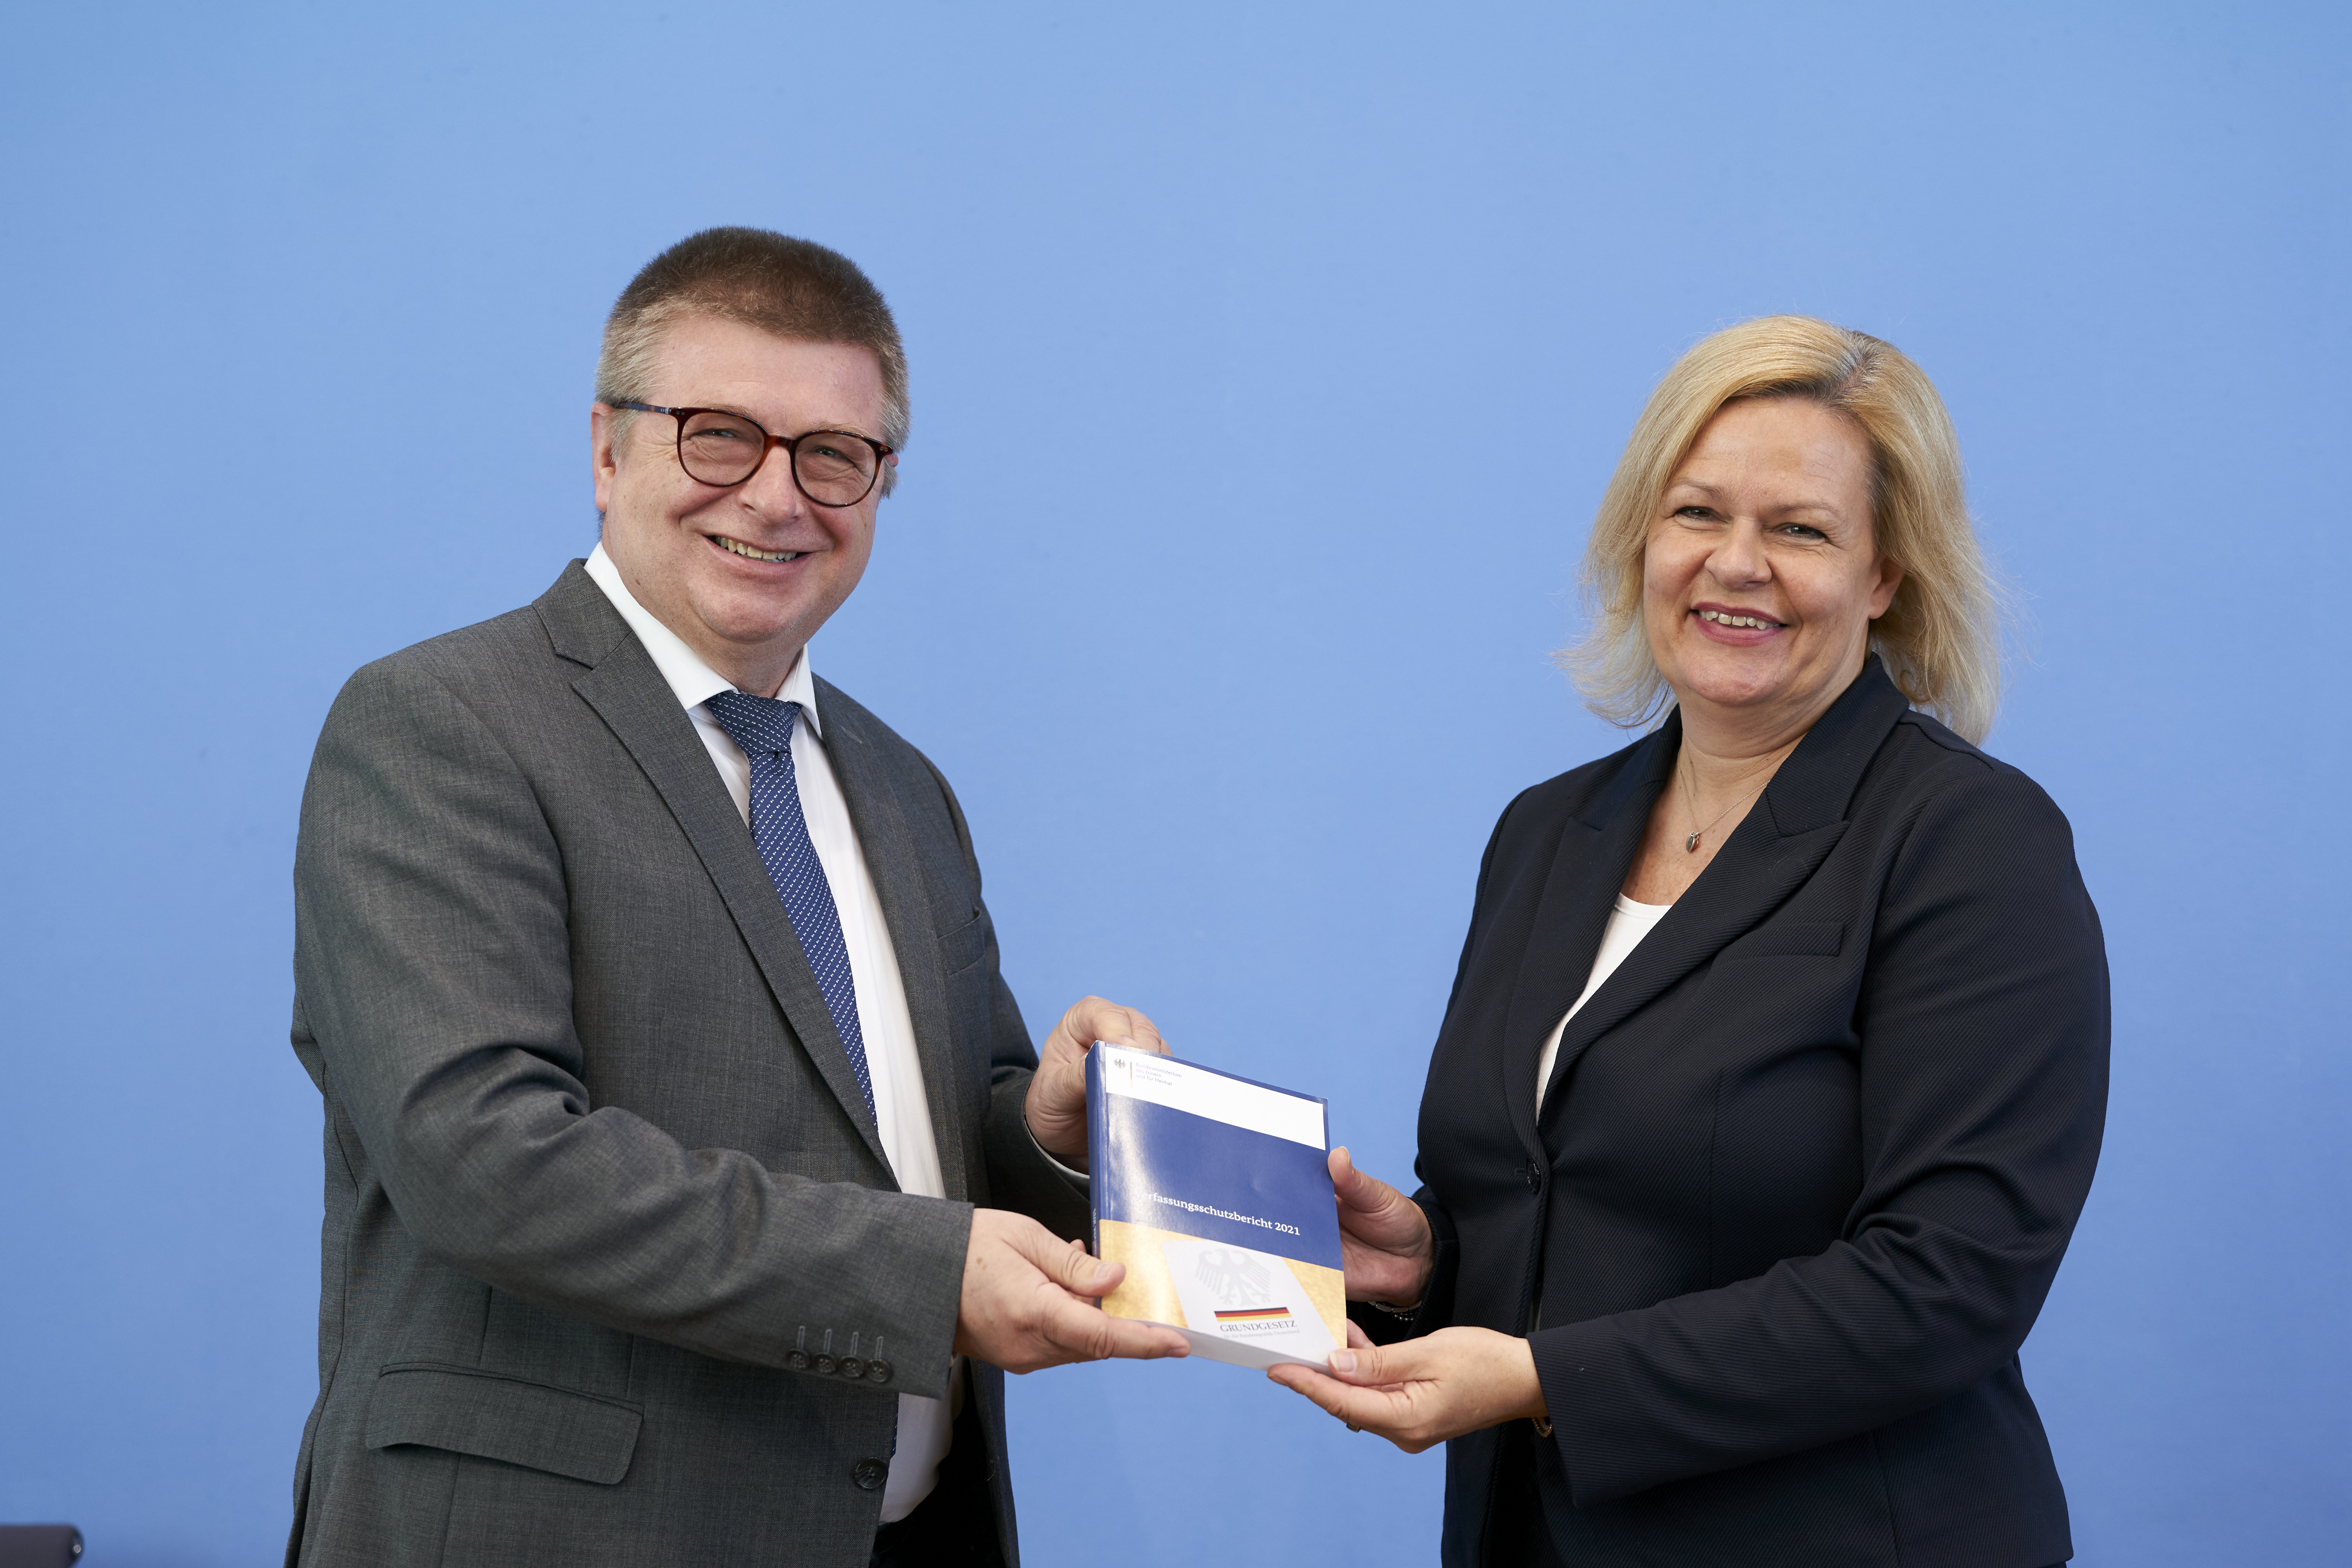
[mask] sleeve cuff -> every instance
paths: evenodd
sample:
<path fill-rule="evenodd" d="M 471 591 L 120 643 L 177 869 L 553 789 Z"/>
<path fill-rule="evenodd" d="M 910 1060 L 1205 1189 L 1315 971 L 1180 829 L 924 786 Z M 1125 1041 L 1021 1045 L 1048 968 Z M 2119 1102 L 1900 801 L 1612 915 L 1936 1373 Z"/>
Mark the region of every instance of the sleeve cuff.
<path fill-rule="evenodd" d="M 1624 1362 L 1622 1341 L 1613 1320 L 1603 1318 L 1536 1331 L 1528 1337 L 1552 1429 L 1549 1437 L 1576 1508 L 1614 1500 L 1679 1476 L 1672 1466 L 1661 1464 L 1657 1446 Z"/>
<path fill-rule="evenodd" d="M 1008 1074 L 994 1086 L 986 1133 L 987 1205 L 1031 1215 L 1062 1239 L 1085 1241 L 1091 1233 L 1090 1182 L 1046 1155 L 1028 1127 L 1024 1104 L 1027 1073 Z"/>
<path fill-rule="evenodd" d="M 1460 1247 L 1449 1216 L 1423 1194 L 1414 1195 L 1430 1222 L 1433 1248 L 1432 1272 L 1417 1307 L 1402 1309 L 1365 1301 L 1348 1302 L 1349 1316 L 1375 1345 L 1396 1343 L 1423 1335 L 1450 1324 Z"/>
<path fill-rule="evenodd" d="M 1090 1194 L 1091 1187 L 1090 1175 L 1066 1165 L 1043 1148 L 1035 1138 L 1024 1115 L 1022 1119 L 1023 1131 L 1038 1155 L 1079 1193 Z"/>

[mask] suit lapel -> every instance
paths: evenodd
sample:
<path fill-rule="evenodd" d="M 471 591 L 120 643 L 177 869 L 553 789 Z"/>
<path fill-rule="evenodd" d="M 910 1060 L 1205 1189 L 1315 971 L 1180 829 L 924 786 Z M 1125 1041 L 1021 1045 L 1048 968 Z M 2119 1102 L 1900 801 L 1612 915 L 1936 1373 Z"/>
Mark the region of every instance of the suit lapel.
<path fill-rule="evenodd" d="M 969 1191 L 961 1117 L 956 1113 L 968 1089 L 961 1078 L 930 888 L 898 793 L 880 754 L 863 731 L 859 710 L 827 682 L 818 679 L 821 734 L 848 808 L 889 932 L 913 1028 L 940 1162 L 950 1199 L 963 1199 Z"/>
<path fill-rule="evenodd" d="M 1589 809 L 1567 820 L 1548 876 L 1507 1016 L 1503 1057 L 1506 1098 L 1514 1127 L 1530 1155 L 1541 1153 L 1533 1082 L 1543 1040 L 1585 985 L 1617 894 L 1638 850 L 1651 810 L 1676 754 L 1681 727 L 1678 713 L 1651 737 Z"/>
<path fill-rule="evenodd" d="M 1834 822 L 1792 837 L 1780 834 L 1768 807 L 1752 811 L 1699 878 L 1577 1013 L 1564 1032 L 1549 1088 L 1559 1084 L 1588 1046 L 1766 917 L 1808 878 L 1843 834 L 1845 823 Z"/>
<path fill-rule="evenodd" d="M 1811 876 L 1843 834 L 1846 810 L 1864 772 L 1907 702 L 1872 655 L 1856 679 L 1800 742 L 1707 868 L 1568 1024 L 1547 1089 L 1558 1087 L 1590 1045 L 1768 917 Z M 1527 1102 L 1540 1041 L 1582 990 L 1612 905 L 1679 749 L 1678 713 L 1653 738 L 1656 748 L 1639 770 L 1644 788 L 1626 791 L 1598 836 L 1599 846 L 1581 871 L 1571 871 L 1559 925 L 1561 961 L 1541 964 L 1548 983 L 1530 991 L 1525 1013 L 1516 995 L 1506 1037 L 1516 1124 L 1528 1104 L 1522 1137 L 1536 1135 L 1537 1108 Z M 1531 945 L 1528 964 L 1534 968 L 1546 955 Z"/>
<path fill-rule="evenodd" d="M 572 682 L 649 779 L 693 847 L 725 902 L 795 1037 L 885 1172 L 891 1168 L 824 997 L 757 850 L 688 714 L 644 647 L 577 562 L 536 605 L 558 654 L 591 667 Z"/>

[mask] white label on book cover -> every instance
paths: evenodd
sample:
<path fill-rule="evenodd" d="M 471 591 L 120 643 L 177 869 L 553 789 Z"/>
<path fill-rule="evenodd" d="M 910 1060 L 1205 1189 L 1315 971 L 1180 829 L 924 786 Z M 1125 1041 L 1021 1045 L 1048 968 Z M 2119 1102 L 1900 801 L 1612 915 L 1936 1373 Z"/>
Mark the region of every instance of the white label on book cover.
<path fill-rule="evenodd" d="M 1284 1092 L 1147 1052 L 1106 1044 L 1100 1046 L 1104 1089 L 1321 1150 L 1326 1147 L 1325 1108 L 1320 1100 Z"/>

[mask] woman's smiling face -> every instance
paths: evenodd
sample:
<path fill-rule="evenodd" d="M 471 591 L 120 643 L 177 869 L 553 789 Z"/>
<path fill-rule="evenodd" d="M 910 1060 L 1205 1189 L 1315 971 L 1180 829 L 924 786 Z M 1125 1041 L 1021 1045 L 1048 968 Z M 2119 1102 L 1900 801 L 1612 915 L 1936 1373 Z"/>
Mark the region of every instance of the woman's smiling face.
<path fill-rule="evenodd" d="M 1732 402 L 1712 416 L 1671 479 L 1654 517 L 1644 555 L 1644 618 L 1653 658 L 1690 719 L 1720 721 L 1772 735 L 1809 725 L 1858 674 L 1868 645 L 1869 624 L 1891 604 L 1903 570 L 1876 551 L 1872 522 L 1873 462 L 1868 438 L 1852 419 L 1807 398 L 1776 397 Z"/>

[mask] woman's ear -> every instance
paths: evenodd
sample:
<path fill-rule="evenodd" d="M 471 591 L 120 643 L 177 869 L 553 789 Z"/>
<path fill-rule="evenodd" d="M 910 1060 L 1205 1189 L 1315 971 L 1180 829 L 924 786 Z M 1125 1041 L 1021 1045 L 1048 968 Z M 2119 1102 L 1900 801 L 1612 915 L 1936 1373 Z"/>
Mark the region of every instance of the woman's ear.
<path fill-rule="evenodd" d="M 1905 570 L 1901 563 L 1891 557 L 1881 555 L 1877 564 L 1879 581 L 1871 596 L 1868 618 L 1874 621 L 1887 611 L 1905 575 Z"/>

